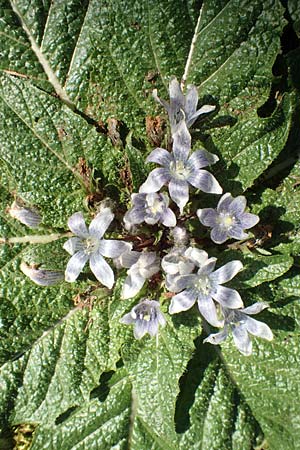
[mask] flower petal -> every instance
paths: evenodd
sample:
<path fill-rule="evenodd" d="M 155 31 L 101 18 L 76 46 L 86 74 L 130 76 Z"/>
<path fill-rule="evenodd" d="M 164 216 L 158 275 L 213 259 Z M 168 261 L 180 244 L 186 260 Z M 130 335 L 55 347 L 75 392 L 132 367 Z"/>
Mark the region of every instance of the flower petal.
<path fill-rule="evenodd" d="M 163 214 L 161 218 L 161 221 L 164 226 L 169 227 L 175 227 L 176 225 L 176 217 L 173 211 L 169 208 L 167 208 Z"/>
<path fill-rule="evenodd" d="M 125 223 L 136 224 L 134 225 L 139 224 L 143 222 L 145 218 L 145 209 L 143 208 L 134 207 L 125 213 L 125 214 L 123 219 Z"/>
<path fill-rule="evenodd" d="M 148 332 L 148 327 L 149 325 L 147 321 L 145 320 L 136 320 L 134 328 L 134 337 L 139 340 L 140 339 Z"/>
<path fill-rule="evenodd" d="M 167 183 L 170 179 L 170 173 L 168 169 L 162 168 L 156 168 L 149 173 L 148 177 L 144 183 L 140 186 L 139 192 L 142 193 L 151 193 L 159 191 L 163 185 Z"/>
<path fill-rule="evenodd" d="M 223 194 L 218 203 L 217 207 L 217 211 L 218 213 L 223 212 L 228 213 L 230 204 L 232 203 L 233 199 L 233 198 L 230 193 L 226 193 L 224 194 Z"/>
<path fill-rule="evenodd" d="M 176 106 L 175 105 L 179 108 L 184 108 L 185 99 L 183 94 L 179 83 L 177 79 L 175 77 L 173 78 L 172 78 L 169 84 L 169 88 L 170 104 Z"/>
<path fill-rule="evenodd" d="M 110 209 L 111 208 L 104 208 L 92 221 L 89 227 L 89 231 L 90 235 L 97 237 L 99 239 L 101 239 L 104 234 L 111 223 L 114 217 L 114 215 Z"/>
<path fill-rule="evenodd" d="M 188 121 L 187 119 L 186 121 L 188 128 L 193 125 L 193 124 L 197 119 L 200 115 L 207 114 L 215 110 L 217 106 L 213 105 L 204 105 L 192 115 L 188 117 Z"/>
<path fill-rule="evenodd" d="M 233 225 L 232 227 L 228 229 L 228 236 L 234 239 L 239 240 L 247 239 L 249 235 L 248 234 L 244 232 L 243 228 L 239 225 Z"/>
<path fill-rule="evenodd" d="M 84 238 L 87 238 L 89 234 L 87 229 L 83 215 L 81 212 L 77 212 L 72 215 L 68 220 L 68 226 L 71 231 L 77 236 Z"/>
<path fill-rule="evenodd" d="M 124 252 L 124 253 L 120 255 L 119 260 L 121 267 L 129 268 L 137 262 L 141 254 L 141 252 L 133 251 L 127 251 L 129 252 Z"/>
<path fill-rule="evenodd" d="M 212 293 L 213 298 L 223 306 L 227 308 L 232 309 L 243 308 L 244 305 L 239 293 L 235 290 L 230 288 L 219 285 L 217 288 L 216 292 Z"/>
<path fill-rule="evenodd" d="M 173 292 L 179 292 L 185 289 L 189 289 L 194 287 L 197 281 L 197 275 L 193 274 L 188 274 L 186 275 L 180 275 L 176 276 L 173 278 L 171 278 L 172 282 L 172 286 L 174 290 L 171 291 Z"/>
<path fill-rule="evenodd" d="M 206 321 L 212 325 L 213 326 L 218 327 L 222 327 L 224 322 L 218 319 L 216 307 L 214 302 L 210 296 L 208 296 L 200 294 L 198 297 L 198 307 L 200 312 Z"/>
<path fill-rule="evenodd" d="M 232 331 L 233 335 L 234 342 L 239 351 L 246 356 L 247 356 L 251 355 L 252 351 L 252 343 L 250 339 L 246 329 L 245 326 L 235 326 Z"/>
<path fill-rule="evenodd" d="M 193 152 L 191 156 L 189 158 L 186 165 L 187 168 L 194 170 L 202 169 L 204 167 L 211 165 L 215 163 L 219 160 L 218 156 L 211 153 L 203 149 L 202 150 L 198 150 Z"/>
<path fill-rule="evenodd" d="M 123 285 L 121 296 L 122 299 L 128 299 L 134 297 L 141 289 L 142 288 L 145 281 L 145 278 L 141 276 L 139 272 L 135 272 L 137 273 L 132 273 L 127 276 Z"/>
<path fill-rule="evenodd" d="M 133 318 L 131 312 L 126 314 L 120 319 L 120 321 L 118 322 L 125 324 L 129 324 L 127 325 L 134 323 L 136 319 Z"/>
<path fill-rule="evenodd" d="M 187 128 L 186 124 L 184 120 L 182 120 L 178 126 L 177 130 L 173 135 L 173 146 L 172 148 L 175 161 L 186 161 L 190 152 L 191 148 L 191 136 Z"/>
<path fill-rule="evenodd" d="M 244 211 L 246 207 L 246 198 L 243 196 L 239 196 L 235 198 L 234 198 L 231 203 L 228 209 L 228 211 L 232 216 L 239 217 Z"/>
<path fill-rule="evenodd" d="M 189 259 L 199 267 L 202 267 L 207 262 L 208 258 L 208 253 L 203 250 L 194 247 L 190 247 L 185 251 L 184 256 Z"/>
<path fill-rule="evenodd" d="M 120 256 L 123 253 L 130 250 L 131 248 L 131 244 L 124 242 L 120 240 L 108 240 L 102 239 L 100 242 L 98 250 L 102 256 L 112 258 L 116 258 Z"/>
<path fill-rule="evenodd" d="M 162 148 L 156 148 L 156 149 L 152 151 L 146 159 L 146 162 L 151 162 L 159 164 L 163 166 L 169 167 L 170 163 L 174 160 L 171 154 L 166 150 Z"/>
<path fill-rule="evenodd" d="M 111 268 L 98 251 L 98 252 L 93 253 L 90 257 L 90 266 L 91 270 L 95 276 L 102 284 L 110 289 L 111 289 L 114 283 L 114 274 L 112 269 Z"/>
<path fill-rule="evenodd" d="M 214 242 L 217 244 L 221 244 L 225 242 L 228 238 L 228 236 L 227 229 L 220 225 L 216 225 L 211 231 L 210 236 L 213 242 Z"/>
<path fill-rule="evenodd" d="M 187 181 L 191 184 L 196 188 L 202 190 L 203 192 L 216 194 L 220 194 L 222 193 L 222 189 L 220 185 L 216 179 L 212 174 L 205 170 L 194 170 L 187 176 Z"/>
<path fill-rule="evenodd" d="M 217 221 L 218 215 L 215 209 L 211 208 L 205 208 L 203 209 L 198 209 L 197 212 L 196 212 L 199 219 L 202 224 L 208 227 L 214 227 L 217 225 Z"/>
<path fill-rule="evenodd" d="M 169 114 L 170 107 L 169 103 L 159 97 L 158 97 L 157 93 L 157 89 L 154 89 L 152 93 L 153 98 L 164 107 L 167 111 Z"/>
<path fill-rule="evenodd" d="M 157 335 L 159 327 L 159 323 L 157 319 L 155 320 L 150 320 L 148 323 L 148 331 L 149 335 L 153 337 L 153 336 Z"/>
<path fill-rule="evenodd" d="M 196 112 L 198 101 L 198 91 L 196 87 L 190 84 L 187 88 L 187 92 L 185 98 L 185 110 L 186 118 L 188 119 L 192 117 Z"/>
<path fill-rule="evenodd" d="M 217 259 L 218 258 L 212 257 L 211 257 L 201 265 L 199 270 L 198 271 L 198 275 L 202 276 L 201 277 L 205 276 L 209 276 L 210 279 L 211 275 L 211 274 L 213 271 L 214 270 Z"/>
<path fill-rule="evenodd" d="M 245 320 L 245 325 L 248 332 L 255 336 L 257 336 L 267 340 L 270 341 L 273 339 L 273 334 L 271 330 L 268 325 L 260 321 L 254 319 L 248 316 Z"/>
<path fill-rule="evenodd" d="M 181 213 L 183 212 L 183 208 L 187 203 L 189 199 L 189 189 L 188 184 L 187 182 L 183 180 L 171 179 L 170 183 L 169 184 L 169 190 L 170 196 L 175 203 L 176 203 L 179 208 Z"/>
<path fill-rule="evenodd" d="M 65 280 L 68 282 L 74 282 L 78 277 L 83 268 L 87 261 L 88 261 L 89 257 L 84 251 L 80 251 L 76 253 L 70 258 L 70 259 L 67 264 L 65 272 Z"/>
<path fill-rule="evenodd" d="M 182 311 L 185 311 L 191 308 L 194 304 L 196 300 L 197 296 L 196 292 L 192 289 L 188 289 L 176 295 L 172 298 L 171 303 L 169 309 L 169 313 L 172 314 L 178 313 Z"/>
<path fill-rule="evenodd" d="M 269 304 L 264 302 L 257 302 L 253 304 L 252 305 L 241 310 L 242 313 L 249 314 L 251 315 L 256 314 L 269 307 Z"/>
<path fill-rule="evenodd" d="M 229 262 L 215 271 L 211 276 L 211 280 L 212 280 L 218 284 L 222 284 L 227 282 L 229 281 L 236 276 L 238 272 L 239 272 L 243 269 L 243 265 L 240 260 L 235 260 Z"/>
<path fill-rule="evenodd" d="M 251 228 L 256 225 L 259 221 L 259 216 L 256 215 L 251 213 L 243 213 L 240 218 L 240 224 L 243 229 L 247 229 Z"/>
<path fill-rule="evenodd" d="M 83 250 L 84 248 L 83 242 L 81 238 L 75 237 L 73 237 L 69 239 L 64 243 L 63 248 L 71 255 L 72 255 L 78 251 Z"/>
<path fill-rule="evenodd" d="M 207 343 L 206 342 L 210 343 L 214 345 L 217 345 L 224 341 L 227 338 L 228 334 L 228 330 L 226 326 L 219 332 L 214 334 L 210 334 L 207 338 L 203 340 L 203 343 Z"/>

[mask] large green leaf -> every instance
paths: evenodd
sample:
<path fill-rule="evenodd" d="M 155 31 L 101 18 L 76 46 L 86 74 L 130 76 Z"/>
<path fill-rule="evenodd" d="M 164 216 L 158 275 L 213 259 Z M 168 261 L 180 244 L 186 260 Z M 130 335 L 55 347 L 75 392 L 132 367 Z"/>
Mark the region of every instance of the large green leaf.
<path fill-rule="evenodd" d="M 299 163 L 294 164 L 297 145 L 290 149 L 289 133 L 297 127 L 297 93 L 291 91 L 286 73 L 281 77 L 278 94 L 273 98 L 273 64 L 282 50 L 280 40 L 286 21 L 280 0 L 225 0 L 196 2 L 160 1 L 78 1 L 2 0 L 0 4 L 1 70 L 0 102 L 1 126 L 0 132 L 1 198 L 0 228 L 1 246 L 0 348 L 1 370 L 0 417 L 3 440 L 12 426 L 29 423 L 36 426 L 31 449 L 89 449 L 180 450 L 184 448 L 227 450 L 246 450 L 269 444 L 272 449 L 296 449 L 300 438 L 298 392 L 299 277 L 295 268 L 299 251 Z M 219 253 L 219 264 L 231 259 L 241 259 L 246 268 L 231 284 L 240 288 L 245 305 L 267 300 L 272 308 L 260 316 L 275 332 L 274 343 L 255 339 L 252 357 L 239 356 L 230 336 L 220 349 L 201 342 L 209 331 L 206 325 L 200 326 L 197 308 L 174 317 L 167 316 L 168 300 L 160 291 L 160 280 L 146 286 L 143 292 L 153 298 L 160 297 L 167 324 L 153 340 L 146 336 L 140 341 L 134 340 L 132 330 L 118 321 L 138 300 L 119 300 L 124 274 L 119 275 L 114 291 L 110 292 L 99 285 L 86 269 L 77 283 L 44 288 L 33 284 L 20 270 L 21 261 L 51 269 L 64 270 L 68 256 L 62 248 L 69 215 L 83 209 L 89 222 L 104 198 L 111 197 L 116 219 L 111 229 L 115 237 L 121 238 L 121 222 L 130 193 L 137 190 L 146 177 L 145 156 L 153 147 L 153 135 L 162 146 L 170 144 L 164 126 L 166 115 L 150 94 L 155 87 L 162 98 L 167 98 L 168 83 L 171 76 L 199 86 L 200 104 L 211 103 L 218 105 L 212 119 L 197 123 L 194 135 L 208 149 L 218 154 L 220 162 L 212 169 L 225 190 L 235 196 L 251 187 L 252 211 L 260 214 L 262 226 L 273 225 L 273 235 L 261 240 L 257 228 L 253 246 L 244 255 L 245 243 Z M 31 230 L 10 217 L 7 209 L 16 198 L 39 210 L 43 224 L 36 230 Z M 256 111 L 268 101 L 270 94 L 275 106 L 263 116 Z M 296 24 L 298 16 L 294 1 L 288 1 L 288 9 Z M 278 171 L 287 151 L 289 155 L 283 176 Z M 156 232 L 151 237 L 168 239 L 168 234 Z M 293 66 L 293 55 L 289 53 L 289 65 Z M 219 252 L 210 246 L 207 251 Z M 199 242 L 205 248 L 206 239 Z"/>

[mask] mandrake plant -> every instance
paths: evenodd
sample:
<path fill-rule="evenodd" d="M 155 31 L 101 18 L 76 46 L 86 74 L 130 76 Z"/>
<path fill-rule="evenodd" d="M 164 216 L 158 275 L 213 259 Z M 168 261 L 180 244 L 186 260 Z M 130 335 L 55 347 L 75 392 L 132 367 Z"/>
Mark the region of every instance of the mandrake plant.
<path fill-rule="evenodd" d="M 10 0 L 1 8 L 1 168 L 0 259 L 1 263 L 0 336 L 0 449 L 169 449 L 297 449 L 299 413 L 298 399 L 299 247 L 299 72 L 299 16 L 297 2 L 224 0 L 217 2 L 126 2 L 49 2 Z"/>

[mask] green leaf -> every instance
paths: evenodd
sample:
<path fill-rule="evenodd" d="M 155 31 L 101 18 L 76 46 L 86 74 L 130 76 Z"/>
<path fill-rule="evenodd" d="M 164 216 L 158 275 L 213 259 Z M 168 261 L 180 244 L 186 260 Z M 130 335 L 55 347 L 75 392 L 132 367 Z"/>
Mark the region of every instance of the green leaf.
<path fill-rule="evenodd" d="M 196 40 L 189 70 L 187 76 L 188 81 L 198 84 L 201 95 L 210 95 L 216 98 L 220 104 L 222 112 L 238 115 L 240 109 L 242 115 L 251 113 L 268 98 L 271 79 L 271 69 L 280 48 L 280 36 L 285 22 L 282 15 L 283 9 L 279 1 L 270 0 L 262 2 L 258 0 L 250 2 L 242 0 L 219 0 L 215 2 L 204 2 L 195 34 Z M 243 14 L 236 14 L 237 10 L 243 11 Z"/>
<path fill-rule="evenodd" d="M 276 325 L 274 342 L 265 344 L 260 340 L 255 346 L 254 355 L 250 358 L 239 356 L 238 352 L 234 351 L 232 346 L 227 344 L 223 346 L 225 360 L 228 368 L 260 425 L 271 448 L 277 449 L 296 448 L 299 440 L 299 433 L 297 425 L 300 413 L 297 399 L 299 387 L 298 377 L 299 365 L 298 359 L 299 347 L 299 317 L 296 306 L 292 303 L 283 307 L 274 309 L 274 313 L 266 313 L 269 317 L 268 323 L 274 329 Z"/>
<path fill-rule="evenodd" d="M 217 176 L 225 190 L 234 190 L 238 192 L 242 192 L 249 188 L 270 165 L 279 154 L 287 141 L 291 125 L 292 116 L 295 108 L 295 97 L 292 95 L 286 95 L 281 104 L 270 118 L 259 119 L 257 116 L 247 120 L 239 122 L 230 130 L 223 132 L 222 136 L 216 139 L 216 146 L 219 150 L 222 156 L 222 170 L 216 171 Z"/>
<path fill-rule="evenodd" d="M 89 401 L 82 408 L 78 408 L 65 419 L 61 418 L 56 426 L 50 426 L 46 424 L 40 427 L 34 438 L 31 448 L 33 450 L 39 450 L 46 447 L 53 450 L 60 448 L 66 450 L 70 450 L 75 448 L 82 449 L 87 448 L 92 450 L 118 448 L 121 450 L 128 448 L 128 432 L 130 424 L 130 416 L 131 386 L 128 377 L 124 376 L 122 377 L 118 376 L 116 380 L 111 379 L 111 386 L 109 394 L 104 401 L 96 398 Z"/>
<path fill-rule="evenodd" d="M 139 448 L 143 439 L 147 441 L 153 440 L 159 449 L 173 449 L 177 440 L 174 422 L 175 406 L 176 398 L 179 391 L 178 382 L 185 370 L 188 361 L 194 349 L 193 340 L 197 333 L 197 318 L 190 314 L 183 320 L 176 318 L 173 324 L 169 323 L 165 329 L 160 332 L 156 339 L 149 339 L 143 343 L 135 343 L 128 350 L 123 347 L 123 356 L 125 365 L 132 380 L 136 406 L 136 421 L 133 430 L 133 436 L 137 435 L 133 441 L 135 448 Z M 189 327 L 192 323 L 195 327 Z"/>
<path fill-rule="evenodd" d="M 238 278 L 235 282 L 235 284 L 243 288 L 252 288 L 261 284 L 267 282 L 271 281 L 281 276 L 285 273 L 292 267 L 293 263 L 293 259 L 287 255 L 259 256 L 257 255 L 254 257 L 247 257 L 243 258 L 243 262 L 246 268 L 239 274 Z"/>
<path fill-rule="evenodd" d="M 258 439 L 262 436 L 258 425 L 249 408 L 235 386 L 225 368 L 215 359 L 206 367 L 203 378 L 196 390 L 194 403 L 190 410 L 190 418 L 191 426 L 182 436 L 179 448 L 199 449 L 199 448 L 215 450 L 231 448 L 235 450 L 249 450 L 253 448 Z M 209 350 L 205 344 L 205 351 Z"/>

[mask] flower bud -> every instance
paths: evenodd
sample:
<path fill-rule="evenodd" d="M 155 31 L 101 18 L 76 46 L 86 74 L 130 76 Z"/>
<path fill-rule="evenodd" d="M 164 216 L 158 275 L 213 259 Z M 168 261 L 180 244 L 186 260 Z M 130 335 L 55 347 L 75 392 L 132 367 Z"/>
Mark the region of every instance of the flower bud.
<path fill-rule="evenodd" d="M 16 201 L 14 201 L 11 206 L 12 207 L 8 208 L 8 212 L 11 216 L 12 217 L 18 220 L 23 224 L 31 228 L 37 228 L 39 225 L 42 219 L 41 217 L 36 210 L 25 207 L 20 204 Z"/>
<path fill-rule="evenodd" d="M 51 286 L 63 281 L 64 277 L 64 273 L 61 271 L 38 269 L 28 265 L 22 260 L 20 267 L 21 271 L 35 283 L 41 286 Z"/>

